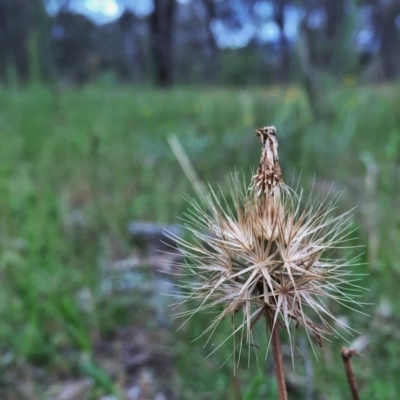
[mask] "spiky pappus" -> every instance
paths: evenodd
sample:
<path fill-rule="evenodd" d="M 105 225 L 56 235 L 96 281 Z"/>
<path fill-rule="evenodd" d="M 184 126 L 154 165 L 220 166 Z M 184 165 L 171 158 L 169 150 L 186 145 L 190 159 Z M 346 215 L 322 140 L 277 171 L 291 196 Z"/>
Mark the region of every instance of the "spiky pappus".
<path fill-rule="evenodd" d="M 360 289 L 355 282 L 359 279 L 350 271 L 359 258 L 333 258 L 337 248 L 347 248 L 351 254 L 353 250 L 349 243 L 351 232 L 351 211 L 335 216 L 336 200 L 329 201 L 325 198 L 309 199 L 302 207 L 302 195 L 296 193 L 283 183 L 279 164 L 276 131 L 274 127 L 266 127 L 256 131 L 263 145 L 260 165 L 249 187 L 235 174 L 229 178 L 230 192 L 234 205 L 230 207 L 221 191 L 217 193 L 210 187 L 205 188 L 201 202 L 188 198 L 191 208 L 184 218 L 184 227 L 191 236 L 190 241 L 174 236 L 185 262 L 178 266 L 186 280 L 178 284 L 177 294 L 180 298 L 177 307 L 196 298 L 200 303 L 195 309 L 176 312 L 175 316 L 189 319 L 197 313 L 212 309 L 219 311 L 203 333 L 212 335 L 220 322 L 227 317 L 232 317 L 233 331 L 218 347 L 236 333 L 250 345 L 253 341 L 253 327 L 260 317 L 268 317 L 287 331 L 292 346 L 292 328 L 299 325 L 304 327 L 313 347 L 312 335 L 321 347 L 323 338 L 331 334 L 341 335 L 333 325 L 334 321 L 348 332 L 352 329 L 343 324 L 330 310 L 326 303 L 330 299 L 353 309 L 360 309 L 358 298 Z"/>

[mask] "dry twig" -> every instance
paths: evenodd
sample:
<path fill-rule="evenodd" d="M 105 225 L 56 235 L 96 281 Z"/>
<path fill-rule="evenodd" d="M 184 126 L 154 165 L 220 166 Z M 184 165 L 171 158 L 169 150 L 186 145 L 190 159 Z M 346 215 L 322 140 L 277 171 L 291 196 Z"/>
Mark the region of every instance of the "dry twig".
<path fill-rule="evenodd" d="M 341 354 L 344 364 L 346 373 L 349 384 L 352 394 L 353 400 L 360 400 L 358 389 L 353 370 L 351 361 L 351 357 L 355 354 L 357 355 L 357 351 L 350 349 L 344 348 L 341 350 Z"/>

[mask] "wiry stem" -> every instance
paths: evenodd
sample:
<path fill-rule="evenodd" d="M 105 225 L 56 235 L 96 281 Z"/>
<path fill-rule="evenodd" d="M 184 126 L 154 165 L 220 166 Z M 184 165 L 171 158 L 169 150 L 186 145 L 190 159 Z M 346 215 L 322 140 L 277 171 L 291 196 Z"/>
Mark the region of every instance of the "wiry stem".
<path fill-rule="evenodd" d="M 341 354 L 344 364 L 347 377 L 350 387 L 352 394 L 353 400 L 360 400 L 358 389 L 353 370 L 351 360 L 352 354 L 356 354 L 355 350 L 344 348 L 343 348 L 341 352 Z"/>
<path fill-rule="evenodd" d="M 279 326 L 276 321 L 274 325 L 274 319 L 266 309 L 265 315 L 267 323 L 267 330 L 270 330 L 272 336 L 271 340 L 272 344 L 274 364 L 275 373 L 277 381 L 279 397 L 279 400 L 287 400 L 288 398 L 285 377 L 283 360 L 282 353 L 281 344 L 279 332 Z"/>
<path fill-rule="evenodd" d="M 262 144 L 262 154 L 260 164 L 258 168 L 257 173 L 253 178 L 251 187 L 257 194 L 259 198 L 260 215 L 267 215 L 269 219 L 274 217 L 277 211 L 275 208 L 275 202 L 272 203 L 273 207 L 269 201 L 278 195 L 277 201 L 279 202 L 279 185 L 282 184 L 281 171 L 279 163 L 278 146 L 275 127 L 271 126 L 256 130 L 257 135 L 259 136 Z M 279 396 L 279 400 L 287 400 L 287 392 L 279 331 L 279 324 L 274 319 L 267 308 L 265 308 L 265 314 L 267 325 L 267 331 L 270 330 L 271 334 L 271 340 L 273 352 L 274 366 L 277 381 Z"/>
<path fill-rule="evenodd" d="M 238 379 L 237 375 L 234 375 L 232 379 L 232 383 L 233 389 L 234 400 L 241 400 L 242 398 L 241 390 L 240 385 L 239 379 Z"/>

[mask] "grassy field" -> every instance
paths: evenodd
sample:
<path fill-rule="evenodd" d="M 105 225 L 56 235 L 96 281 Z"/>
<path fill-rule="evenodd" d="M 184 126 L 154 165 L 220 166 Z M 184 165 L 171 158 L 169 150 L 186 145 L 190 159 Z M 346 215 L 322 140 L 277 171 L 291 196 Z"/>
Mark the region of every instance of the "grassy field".
<path fill-rule="evenodd" d="M 358 225 L 356 244 L 366 244 L 362 260 L 369 264 L 359 267 L 357 272 L 369 274 L 361 283 L 369 289 L 362 300 L 373 305 L 364 307 L 368 317 L 341 309 L 333 310 L 363 334 L 362 356 L 353 359 L 362 399 L 397 399 L 400 392 L 400 299 L 399 295 L 400 255 L 400 86 L 344 87 L 328 91 L 321 100 L 324 110 L 322 118 L 314 117 L 301 90 L 295 87 L 255 89 L 176 89 L 169 91 L 93 87 L 52 91 L 43 87 L 0 90 L 0 318 L 0 399 L 37 399 L 56 398 L 52 391 L 59 383 L 90 378 L 90 388 L 82 399 L 98 399 L 107 394 L 123 397 L 122 387 L 136 372 L 117 372 L 104 362 L 104 353 L 115 347 L 128 345 L 129 340 L 116 340 L 132 332 L 145 331 L 149 348 L 162 353 L 169 372 L 165 377 L 179 399 L 252 399 L 273 398 L 276 391 L 270 362 L 265 363 L 260 352 L 261 373 L 256 363 L 241 366 L 232 378 L 232 361 L 221 366 L 232 350 L 227 344 L 209 358 L 201 340 L 192 342 L 207 325 L 210 315 L 199 316 L 177 333 L 178 321 L 171 321 L 154 291 L 154 273 L 142 272 L 140 290 L 133 283 L 130 290 L 123 290 L 110 277 L 109 264 L 137 255 L 139 250 L 130 243 L 127 224 L 132 221 L 150 221 L 163 224 L 180 222 L 176 219 L 187 207 L 182 195 L 195 194 L 165 139 L 172 134 L 177 136 L 201 179 L 226 190 L 225 175 L 237 169 L 249 177 L 259 161 L 260 145 L 254 133 L 255 128 L 271 124 L 277 127 L 284 178 L 289 182 L 300 178 L 303 189 L 332 187 L 332 194 L 342 193 L 339 203 L 339 212 L 356 206 L 353 222 Z M 348 344 L 339 338 L 325 344 L 317 360 L 303 342 L 299 331 L 300 354 L 295 377 L 299 382 L 292 397 L 298 399 L 342 399 L 350 397 L 340 357 L 340 348 Z M 160 329 L 157 317 L 161 311 L 166 328 Z M 131 342 L 140 340 L 132 334 Z"/>

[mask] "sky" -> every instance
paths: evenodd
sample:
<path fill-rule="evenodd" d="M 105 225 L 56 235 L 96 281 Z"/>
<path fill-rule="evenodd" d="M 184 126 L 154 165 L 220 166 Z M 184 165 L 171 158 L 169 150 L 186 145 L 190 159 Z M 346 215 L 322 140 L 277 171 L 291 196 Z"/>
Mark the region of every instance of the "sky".
<path fill-rule="evenodd" d="M 256 31 L 254 25 L 250 23 L 244 23 L 242 27 L 234 30 L 230 29 L 220 21 L 215 21 L 211 27 L 220 47 L 240 48 L 247 45 L 250 39 L 256 34 L 261 41 L 269 42 L 273 42 L 277 40 L 279 36 L 279 28 L 270 18 L 273 10 L 271 4 L 259 2 L 257 13 L 263 18 L 269 20 Z M 153 0 L 70 0 L 70 9 L 75 12 L 82 14 L 88 17 L 98 24 L 105 24 L 111 22 L 120 16 L 123 12 L 125 8 L 131 9 L 136 15 L 144 17 L 151 13 L 153 6 Z M 287 18 L 285 26 L 285 30 L 287 37 L 291 40 L 294 40 L 300 15 L 294 7 L 288 7 L 286 12 Z M 51 0 L 46 3 L 48 12 L 53 15 L 60 10 L 62 2 L 59 0 Z M 187 4 L 191 0 L 178 0 L 182 5 Z"/>
<path fill-rule="evenodd" d="M 133 11 L 137 16 L 147 16 L 152 10 L 152 0 L 120 0 L 118 3 L 116 0 L 70 0 L 69 5 L 72 11 L 85 15 L 99 24 L 103 24 L 111 22 L 120 16 L 124 10 L 124 1 L 126 4 L 125 6 Z M 46 3 L 48 12 L 52 15 L 58 12 L 61 7 L 62 2 L 55 0 L 51 0 Z"/>
<path fill-rule="evenodd" d="M 222 48 L 238 48 L 246 46 L 255 35 L 260 40 L 267 43 L 272 43 L 279 40 L 279 28 L 273 20 L 272 22 L 273 8 L 271 3 L 261 1 L 255 4 L 255 10 L 260 20 L 266 22 L 259 24 L 256 28 L 249 18 L 246 19 L 246 10 L 238 10 L 239 14 L 243 15 L 241 27 L 234 30 L 219 20 L 213 21 L 211 27 L 218 44 Z M 74 12 L 82 14 L 91 19 L 98 24 L 105 24 L 113 21 L 121 15 L 125 9 L 129 9 L 139 17 L 144 17 L 150 14 L 153 9 L 153 0 L 69 0 L 70 9 Z M 286 19 L 284 28 L 287 37 L 290 41 L 294 41 L 297 36 L 297 30 L 302 14 L 302 10 L 290 5 L 286 7 Z M 357 46 L 361 48 L 365 47 L 370 49 L 372 38 L 372 31 L 369 26 L 362 26 L 356 38 Z M 315 10 L 310 13 L 308 20 L 308 24 L 311 29 L 318 29 L 325 23 L 325 14 L 319 10 Z M 49 14 L 53 15 L 59 11 L 64 0 L 47 0 L 46 5 Z M 198 0 L 176 0 L 182 5 Z M 368 7 L 364 7 L 360 13 L 367 13 L 370 11 Z M 361 15 L 360 21 L 365 23 L 367 19 L 365 15 Z M 395 21 L 400 30 L 400 14 Z"/>

